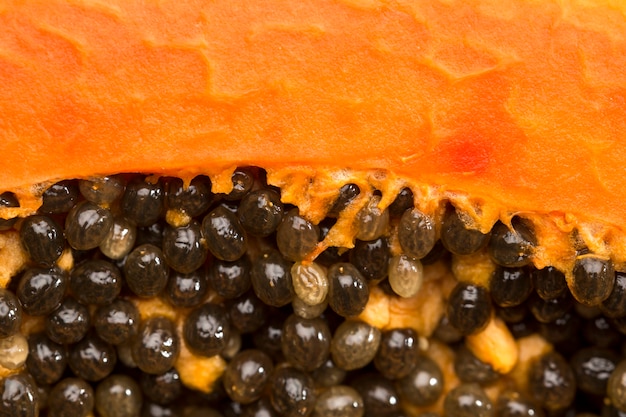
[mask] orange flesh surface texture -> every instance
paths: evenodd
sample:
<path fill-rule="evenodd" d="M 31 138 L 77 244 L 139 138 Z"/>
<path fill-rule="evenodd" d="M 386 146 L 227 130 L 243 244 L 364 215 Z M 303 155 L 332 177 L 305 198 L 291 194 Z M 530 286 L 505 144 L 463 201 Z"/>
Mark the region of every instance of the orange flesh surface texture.
<path fill-rule="evenodd" d="M 21 198 L 34 191 L 28 187 L 42 182 L 120 172 L 141 172 L 181 175 L 226 173 L 237 165 L 257 165 L 272 170 L 377 169 L 454 194 L 470 196 L 483 205 L 511 213 L 538 213 L 565 223 L 607 224 L 612 235 L 624 236 L 626 229 L 624 164 L 626 148 L 626 4 L 608 1 L 533 0 L 510 1 L 392 1 L 360 0 L 183 1 L 77 0 L 19 1 L 0 2 L 0 190 L 16 191 Z"/>

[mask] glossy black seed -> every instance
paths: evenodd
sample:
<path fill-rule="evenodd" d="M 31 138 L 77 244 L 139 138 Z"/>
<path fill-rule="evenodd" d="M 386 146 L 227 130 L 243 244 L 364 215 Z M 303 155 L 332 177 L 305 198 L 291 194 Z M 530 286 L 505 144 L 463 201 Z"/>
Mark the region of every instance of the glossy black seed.
<path fill-rule="evenodd" d="M 447 314 L 450 324 L 465 335 L 474 333 L 484 328 L 488 322 L 492 312 L 492 307 L 489 293 L 484 287 L 460 282 L 455 287 L 452 291 L 449 297 L 448 302 Z"/>
<path fill-rule="evenodd" d="M 578 340 L 580 336 L 580 332 L 581 318 L 572 311 L 565 313 L 554 321 L 549 323 L 539 323 L 539 331 L 544 338 L 551 343 L 556 344 L 566 343 L 569 346 L 576 346 L 571 343 Z"/>
<path fill-rule="evenodd" d="M 268 354 L 274 358 L 276 363 L 277 362 L 284 360 L 282 353 L 282 344 L 281 346 L 283 324 L 286 316 L 278 312 L 277 312 L 269 317 L 266 323 L 259 328 L 260 329 L 253 334 L 253 342 L 256 348 Z"/>
<path fill-rule="evenodd" d="M 180 273 L 175 271 L 171 271 L 164 294 L 167 300 L 175 307 L 194 307 L 198 305 L 204 300 L 209 288 L 206 272 L 203 268 L 202 268 L 187 274 Z"/>
<path fill-rule="evenodd" d="M 431 359 L 422 355 L 418 355 L 415 360 L 415 365 L 408 375 L 396 381 L 396 387 L 400 397 L 404 402 L 418 406 L 423 406 L 430 405 L 436 402 L 442 394 L 444 381 L 443 374 L 439 366 Z"/>
<path fill-rule="evenodd" d="M 489 244 L 489 252 L 492 258 L 497 264 L 507 267 L 519 267 L 527 265 L 530 261 L 530 257 L 534 252 L 537 242 L 533 231 L 528 223 L 518 218 L 512 218 L 512 229 L 499 222 L 493 227 Z"/>
<path fill-rule="evenodd" d="M 253 168 L 247 167 L 237 168 L 232 174 L 231 178 L 233 185 L 233 189 L 226 195 L 224 197 L 226 200 L 233 201 L 242 199 L 247 193 L 251 191 L 254 185 L 255 177 L 256 176 Z"/>
<path fill-rule="evenodd" d="M 605 396 L 609 378 L 617 366 L 620 360 L 620 356 L 610 349 L 593 347 L 588 347 L 580 350 L 573 355 L 570 362 L 575 375 L 578 389 L 590 394 L 601 396 Z"/>
<path fill-rule="evenodd" d="M 357 321 L 345 321 L 336 329 L 331 342 L 331 356 L 335 364 L 339 367 L 348 371 L 362 368 L 369 364 L 375 357 L 379 347 L 381 338 L 381 334 L 378 329 L 366 323 Z"/>
<path fill-rule="evenodd" d="M 344 185 L 340 188 L 338 197 L 337 197 L 328 211 L 326 215 L 329 217 L 334 218 L 338 217 L 341 212 L 349 205 L 356 196 L 360 194 L 360 188 L 355 184 L 350 183 Z"/>
<path fill-rule="evenodd" d="M 365 374 L 356 379 L 351 385 L 361 396 L 364 402 L 365 416 L 369 417 L 388 416 L 401 411 L 400 402 L 400 398 L 398 393 L 392 382 L 377 374 Z"/>
<path fill-rule="evenodd" d="M 538 321 L 542 323 L 549 323 L 554 321 L 561 317 L 573 307 L 574 301 L 570 293 L 569 292 L 565 292 L 556 298 L 545 300 L 537 296 L 531 296 L 529 299 L 529 308 L 532 314 L 536 319 Z"/>
<path fill-rule="evenodd" d="M 200 224 L 194 220 L 185 226 L 177 227 L 166 227 L 163 236 L 163 254 L 168 265 L 175 270 L 182 273 L 191 273 L 203 265 L 208 255 L 208 249 L 202 238 Z"/>
<path fill-rule="evenodd" d="M 371 241 L 365 241 L 355 240 L 355 246 L 350 252 L 350 261 L 368 281 L 379 281 L 385 278 L 388 272 L 390 255 L 388 245 L 386 239 L 382 237 Z"/>
<path fill-rule="evenodd" d="M 482 361 L 473 354 L 470 350 L 463 346 L 457 351 L 454 362 L 454 366 L 455 372 L 461 381 L 471 383 L 487 384 L 496 381 L 500 376 L 500 374 L 494 370 L 492 366 Z"/>
<path fill-rule="evenodd" d="M 492 276 L 490 282 L 490 292 L 493 302 L 498 305 L 504 307 L 516 306 L 524 302 L 533 291 L 533 285 L 529 271 L 525 268 L 508 268 L 497 266 L 495 271 Z"/>
<path fill-rule="evenodd" d="M 330 353 L 331 333 L 326 321 L 320 318 L 306 319 L 293 314 L 288 317 L 283 326 L 282 339 L 282 350 L 285 357 L 292 366 L 305 371 L 312 371 L 322 365 L 327 359 Z"/>
<path fill-rule="evenodd" d="M 612 291 L 608 298 L 601 303 L 600 308 L 604 315 L 610 318 L 626 317 L 626 273 L 620 272 L 615 272 L 615 283 Z"/>
<path fill-rule="evenodd" d="M 83 201 L 72 208 L 66 218 L 65 227 L 65 236 L 68 242 L 74 249 L 81 250 L 88 250 L 96 248 L 103 242 L 113 225 L 113 217 L 110 211 L 95 204 L 87 201 Z"/>
<path fill-rule="evenodd" d="M 347 263 L 338 263 L 331 266 L 328 271 L 329 289 L 328 296 L 329 306 L 338 314 L 344 317 L 356 316 L 364 310 L 369 298 L 369 288 L 365 279 L 353 264 Z"/>
<path fill-rule="evenodd" d="M 236 298 L 247 292 L 251 286 L 250 272 L 251 268 L 250 260 L 246 255 L 232 262 L 216 260 L 211 264 L 210 271 L 211 285 L 218 295 L 228 299 Z"/>
<path fill-rule="evenodd" d="M 278 251 L 273 250 L 262 254 L 258 259 L 254 261 L 251 271 L 251 280 L 254 291 L 258 298 L 270 306 L 281 307 L 290 303 L 294 296 L 294 290 L 292 281 L 291 270 L 292 264 L 285 259 Z"/>
<path fill-rule="evenodd" d="M 598 316 L 591 319 L 585 320 L 582 330 L 583 337 L 592 345 L 599 347 L 603 347 L 607 348 L 616 346 L 620 342 L 621 336 L 619 332 L 605 316 Z"/>
<path fill-rule="evenodd" d="M 531 364 L 528 372 L 529 384 L 529 391 L 532 397 L 539 405 L 551 411 L 563 409 L 567 407 L 573 402 L 576 392 L 576 382 L 574 374 L 570 366 L 564 358 L 559 354 L 555 352 L 550 352 L 537 359 Z"/>
<path fill-rule="evenodd" d="M 124 275 L 129 288 L 137 295 L 141 297 L 151 297 L 157 295 L 166 287 L 169 274 L 169 270 L 162 251 L 156 246 L 149 244 L 145 244 L 135 248 L 128 256 L 124 265 Z"/>
<path fill-rule="evenodd" d="M 109 375 L 113 370 L 117 362 L 117 356 L 115 348 L 102 340 L 95 333 L 88 335 L 76 344 L 71 347 L 68 362 L 70 368 L 75 375 L 88 381 L 98 381 Z"/>
<path fill-rule="evenodd" d="M 0 288 L 0 338 L 4 338 L 16 334 L 20 328 L 22 321 L 22 308 L 17 296 L 11 291 L 5 288 Z"/>
<path fill-rule="evenodd" d="M 138 333 L 133 339 L 131 343 L 131 349 L 132 357 L 138 368 L 146 373 L 155 374 L 162 374 L 169 370 L 173 365 L 178 356 L 180 349 L 180 342 L 173 322 L 165 317 L 156 316 L 148 319 L 141 323 Z"/>
<path fill-rule="evenodd" d="M 61 344 L 70 344 L 75 343 L 82 339 L 86 334 L 90 326 L 90 315 L 88 307 L 80 303 L 71 297 L 66 297 L 58 308 L 45 318 L 45 331 L 49 338 L 55 342 Z"/>
<path fill-rule="evenodd" d="M 312 378 L 306 373 L 297 369 L 289 367 L 278 367 L 274 372 L 270 381 L 270 398 L 273 406 L 283 417 L 303 417 L 308 416 L 312 413 L 317 399 Z"/>
<path fill-rule="evenodd" d="M 59 214 L 68 212 L 76 203 L 79 197 L 79 193 L 77 181 L 69 180 L 63 180 L 49 187 L 42 195 L 42 204 L 38 211 L 41 213 L 54 214 Z"/>
<path fill-rule="evenodd" d="M 106 206 L 112 203 L 121 196 L 125 189 L 125 182 L 123 178 L 119 176 L 105 176 L 103 177 L 95 178 L 83 180 L 79 180 L 79 191 L 85 198 L 87 200 L 100 205 Z"/>
<path fill-rule="evenodd" d="M 539 270 L 533 269 L 531 274 L 534 288 L 539 296 L 544 299 L 547 300 L 558 297 L 563 294 L 563 292 L 567 290 L 567 284 L 564 273 L 555 268 L 550 266 Z"/>
<path fill-rule="evenodd" d="M 269 307 L 261 301 L 253 292 L 248 292 L 232 302 L 229 308 L 229 315 L 234 328 L 241 333 L 249 333 L 254 332 L 262 326 L 266 321 L 269 314 Z"/>
<path fill-rule="evenodd" d="M 13 193 L 9 192 L 4 193 L 0 194 L 0 208 L 5 207 L 9 208 L 12 207 L 20 207 L 19 202 Z M 0 218 L 0 231 L 8 230 L 12 228 L 16 222 L 17 218 L 4 219 Z"/>
<path fill-rule="evenodd" d="M 248 193 L 242 200 L 239 206 L 238 213 L 240 223 L 247 232 L 254 236 L 266 237 L 275 232 L 282 220 L 283 214 L 283 204 L 281 203 L 279 193 L 271 189 L 262 189 Z"/>
<path fill-rule="evenodd" d="M 444 401 L 444 414 L 448 417 L 490 417 L 494 416 L 494 410 L 491 402 L 481 387 L 477 384 L 472 384 L 462 383 L 447 394 Z"/>
<path fill-rule="evenodd" d="M 164 204 L 164 191 L 161 182 L 150 183 L 140 178 L 136 178 L 127 185 L 121 201 L 121 210 L 123 215 L 140 227 L 147 226 L 157 221 L 162 215 Z"/>
<path fill-rule="evenodd" d="M 31 259 L 36 263 L 42 265 L 51 265 L 58 259 L 64 250 L 65 240 L 61 226 L 53 218 L 43 215 L 32 215 L 23 220 L 19 233 L 21 243 Z"/>
<path fill-rule="evenodd" d="M 95 407 L 97 412 L 100 417 L 135 417 L 139 415 L 143 401 L 141 390 L 138 384 L 131 378 L 125 375 L 113 374 L 99 383 L 96 389 L 95 400 Z"/>
<path fill-rule="evenodd" d="M 615 274 L 612 261 L 592 254 L 580 256 L 576 259 L 573 270 L 573 275 L 572 279 L 568 284 L 571 292 L 575 299 L 582 304 L 590 306 L 595 306 L 600 304 L 610 296 L 615 282 Z"/>
<path fill-rule="evenodd" d="M 383 376 L 389 379 L 397 379 L 405 377 L 413 370 L 416 365 L 417 357 L 419 351 L 417 334 L 412 328 L 400 328 L 386 331 L 382 333 L 380 345 L 374 360 L 374 365 Z"/>
<path fill-rule="evenodd" d="M 246 234 L 235 214 L 231 212 L 222 206 L 219 206 L 204 217 L 202 224 L 202 231 L 210 251 L 216 258 L 227 261 L 234 261 L 240 258 L 247 251 L 247 239 Z"/>
<path fill-rule="evenodd" d="M 140 319 L 139 312 L 135 304 L 130 301 L 124 299 L 118 298 L 111 303 L 100 307 L 96 310 L 93 320 L 95 330 L 100 338 L 106 342 L 115 345 L 125 343 L 137 334 Z"/>
<path fill-rule="evenodd" d="M 538 407 L 528 398 L 527 398 L 522 394 L 516 391 L 507 391 L 499 395 L 494 407 L 495 415 L 499 417 L 544 417 L 544 413 L 542 409 Z"/>
<path fill-rule="evenodd" d="M 364 413 L 364 407 L 363 400 L 358 392 L 354 389 L 348 386 L 342 385 L 338 385 L 330 388 L 322 392 L 316 403 L 314 416 L 319 417 L 362 417 Z"/>
<path fill-rule="evenodd" d="M 119 295 L 122 288 L 122 275 L 118 267 L 109 261 L 93 259 L 85 261 L 73 269 L 71 274 L 70 287 L 72 292 L 81 303 L 86 304 L 104 305 L 110 303 Z"/>
<path fill-rule="evenodd" d="M 52 341 L 43 333 L 37 333 L 29 336 L 29 354 L 26 361 L 26 368 L 30 374 L 38 384 L 43 385 L 53 384 L 61 378 L 66 368 L 68 360 L 68 355 L 65 347 Z"/>
<path fill-rule="evenodd" d="M 40 401 L 36 385 L 29 376 L 22 374 L 15 374 L 6 377 L 0 381 L 0 415 L 8 417 L 39 417 Z"/>
<path fill-rule="evenodd" d="M 449 208 L 445 213 L 442 222 L 440 237 L 442 243 L 445 248 L 451 252 L 458 255 L 468 255 L 477 252 L 486 245 L 489 239 L 490 235 L 486 234 L 474 229 L 468 229 L 465 225 L 469 222 L 469 218 L 465 219 L 465 215 L 458 212 L 454 208 Z"/>
<path fill-rule="evenodd" d="M 331 358 L 328 358 L 322 365 L 312 372 L 312 376 L 314 379 L 316 387 L 328 388 L 337 385 L 342 384 L 346 377 L 347 372 L 335 365 Z"/>
<path fill-rule="evenodd" d="M 231 399 L 242 404 L 249 404 L 259 399 L 262 395 L 266 386 L 270 380 L 273 370 L 273 364 L 271 358 L 262 351 L 254 349 L 249 349 L 238 353 L 231 361 L 225 371 L 223 377 L 223 386 Z"/>
<path fill-rule="evenodd" d="M 53 387 L 49 394 L 48 407 L 48 417 L 87 417 L 93 411 L 95 400 L 95 395 L 93 389 L 90 384 L 83 380 L 78 378 L 67 378 L 62 380 Z"/>
<path fill-rule="evenodd" d="M 166 188 L 166 205 L 168 209 L 180 210 L 191 217 L 196 217 L 201 215 L 209 208 L 215 197 L 211 190 L 211 182 L 209 178 L 205 176 L 196 176 L 187 187 L 184 187 L 183 181 L 178 178 L 171 178 L 168 182 Z"/>
<path fill-rule="evenodd" d="M 174 367 L 165 372 L 160 374 L 152 374 L 142 373 L 140 380 L 140 385 L 146 398 L 158 404 L 165 405 L 172 403 L 181 395 L 183 388 L 179 373 Z"/>
<path fill-rule="evenodd" d="M 414 207 L 414 194 L 410 188 L 405 187 L 399 192 L 394 200 L 388 208 L 390 216 L 395 217 L 399 217 L 403 215 L 407 210 Z"/>
<path fill-rule="evenodd" d="M 287 259 L 295 262 L 303 260 L 316 246 L 319 240 L 320 232 L 319 227 L 299 215 L 298 209 L 291 209 L 284 217 L 277 229 L 276 240 L 278 248 L 283 256 Z"/>
<path fill-rule="evenodd" d="M 30 315 L 46 315 L 52 312 L 59 306 L 67 288 L 68 278 L 65 272 L 56 266 L 52 268 L 33 268 L 26 270 L 20 279 L 16 294 L 25 312 Z"/>
<path fill-rule="evenodd" d="M 220 305 L 211 303 L 207 303 L 193 309 L 185 319 L 183 329 L 183 335 L 185 343 L 189 349 L 199 355 L 206 356 L 212 356 L 220 353 L 227 344 L 230 337 L 231 329 L 228 315 L 225 309 Z"/>
<path fill-rule="evenodd" d="M 402 249 L 404 254 L 419 259 L 423 258 L 431 251 L 435 244 L 436 240 L 436 236 L 435 225 L 433 219 L 416 208 L 406 210 L 402 216 L 398 225 L 398 240 Z"/>

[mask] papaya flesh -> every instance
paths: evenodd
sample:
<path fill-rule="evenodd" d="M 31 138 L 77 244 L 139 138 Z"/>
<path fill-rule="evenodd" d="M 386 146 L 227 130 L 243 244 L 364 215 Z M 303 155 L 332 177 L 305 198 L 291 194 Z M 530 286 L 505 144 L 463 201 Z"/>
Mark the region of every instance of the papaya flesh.
<path fill-rule="evenodd" d="M 582 321 L 596 319 L 611 290 L 605 287 L 601 299 L 590 302 L 584 278 L 598 292 L 598 275 L 576 275 L 581 266 L 600 260 L 611 278 L 626 270 L 626 211 L 622 161 L 626 155 L 626 5 L 618 1 L 408 1 L 344 0 L 297 2 L 275 0 L 264 2 L 205 1 L 149 4 L 133 1 L 50 1 L 42 2 L 7 1 L 0 5 L 0 156 L 0 190 L 16 197 L 19 203 L 0 208 L 0 219 L 27 218 L 39 210 L 44 192 L 57 181 L 100 178 L 121 173 L 125 182 L 147 175 L 148 182 L 166 184 L 170 177 L 182 178 L 186 186 L 199 175 L 207 176 L 218 199 L 231 192 L 237 167 L 258 167 L 254 188 L 279 190 L 281 202 L 315 225 L 324 224 L 343 187 L 353 185 L 360 190 L 337 215 L 332 226 L 301 261 L 306 265 L 335 249 L 347 259 L 365 239 L 357 239 L 363 225 L 357 220 L 375 197 L 381 213 L 388 209 L 403 190 L 411 190 L 412 206 L 433 220 L 436 240 L 441 239 L 447 214 L 457 212 L 466 227 L 492 236 L 499 227 L 528 242 L 528 271 L 553 267 L 564 274 Z M 412 327 L 423 339 L 423 351 L 443 368 L 447 393 L 460 382 L 452 363 L 459 353 L 433 335 L 459 282 L 490 288 L 492 276 L 510 265 L 498 265 L 486 245 L 470 256 L 448 253 L 424 270 L 424 282 L 419 294 L 403 298 L 383 285 L 370 287 L 368 304 L 358 319 L 384 331 Z M 494 403 L 511 386 L 540 402 L 528 378 L 532 360 L 558 344 L 551 333 L 518 338 L 504 314 L 494 313 L 485 327 L 462 338 L 473 354 L 503 375 L 495 385 L 483 384 Z M 0 235 L 0 281 L 11 290 L 34 264 L 18 241 L 22 220 Z M 176 366 L 188 387 L 205 392 L 228 364 L 221 356 L 201 357 L 183 348 Z M 166 316 L 181 327 L 189 311 L 174 308 L 160 298 L 142 299 L 130 294 L 127 298 L 137 305 L 144 321 L 153 316 Z M 398 256 L 405 250 L 398 241 L 400 216 L 391 216 L 390 226 L 383 231 L 391 255 Z M 81 259 L 68 244 L 57 264 L 70 272 Z M 164 209 L 160 222 L 182 227 L 191 220 L 180 214 Z M 403 404 L 406 413 L 443 408 L 444 394 L 430 407 Z M 28 318 L 22 325 L 25 336 L 42 329 L 41 318 Z M 598 396 L 620 408 L 608 391 Z M 265 246 L 264 240 L 250 257 L 255 258 Z M 426 312 L 424 320 L 414 317 L 416 311 Z M 595 342 L 585 341 L 583 348 L 597 347 Z"/>

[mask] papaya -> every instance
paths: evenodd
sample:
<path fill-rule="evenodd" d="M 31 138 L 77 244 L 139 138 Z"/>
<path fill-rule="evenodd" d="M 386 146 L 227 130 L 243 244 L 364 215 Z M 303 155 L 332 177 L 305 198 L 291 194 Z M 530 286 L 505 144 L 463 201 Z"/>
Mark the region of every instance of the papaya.
<path fill-rule="evenodd" d="M 626 327 L 626 211 L 622 162 L 626 153 L 626 4 L 612 0 L 424 1 L 333 0 L 240 2 L 219 0 L 167 2 L 53 0 L 38 2 L 7 0 L 0 5 L 0 156 L 0 415 L 138 415 L 295 416 L 510 415 L 523 408 L 525 415 L 625 412 L 626 369 L 622 349 Z"/>

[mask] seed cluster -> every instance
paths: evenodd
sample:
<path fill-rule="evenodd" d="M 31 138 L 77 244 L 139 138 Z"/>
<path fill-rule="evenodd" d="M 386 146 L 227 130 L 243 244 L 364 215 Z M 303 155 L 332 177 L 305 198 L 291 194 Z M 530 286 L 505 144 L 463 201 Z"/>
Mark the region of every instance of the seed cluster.
<path fill-rule="evenodd" d="M 343 185 L 323 222 L 313 224 L 295 207 L 281 202 L 279 190 L 267 184 L 262 169 L 245 167 L 235 170 L 230 194 L 213 194 L 209 177 L 197 176 L 186 186 L 181 179 L 127 174 L 84 180 L 62 181 L 46 189 L 38 213 L 22 220 L 0 220 L 0 230 L 16 230 L 31 262 L 0 291 L 0 366 L 20 371 L 0 380 L 0 415 L 39 416 L 170 416 L 251 417 L 270 416 L 425 417 L 583 415 L 626 415 L 626 337 L 626 272 L 615 271 L 611 261 L 583 250 L 576 261 L 571 282 L 556 268 L 535 269 L 531 263 L 537 244 L 531 223 L 515 217 L 510 227 L 498 222 L 488 234 L 465 228 L 464 215 L 449 204 L 432 216 L 415 208 L 413 192 L 405 187 L 387 209 L 381 210 L 377 192 L 355 218 L 356 241 L 353 249 L 328 248 L 311 262 L 305 258 L 327 234 L 337 218 L 362 192 L 356 184 Z M 416 297 L 426 284 L 425 267 L 436 262 L 446 264 L 475 255 L 486 256 L 495 267 L 488 280 L 457 279 L 449 287 L 439 324 L 431 336 L 403 326 L 382 330 L 360 318 L 377 286 L 389 300 Z M 470 342 L 494 327 L 494 320 L 504 323 L 501 330 L 517 341 L 535 334 L 554 345 L 529 362 L 520 386 Z M 186 386 L 175 366 L 183 348 L 200 357 L 222 356 L 227 362 L 226 370 L 209 395 Z M 167 315 L 142 315 L 138 301 L 156 298 L 170 305 L 182 320 L 176 323 Z M 15 207 L 18 203 L 11 193 L 0 195 L 0 206 Z M 447 362 L 428 348 L 439 345 L 451 353 Z M 63 260 L 69 253 L 74 263 L 70 269 Z"/>

